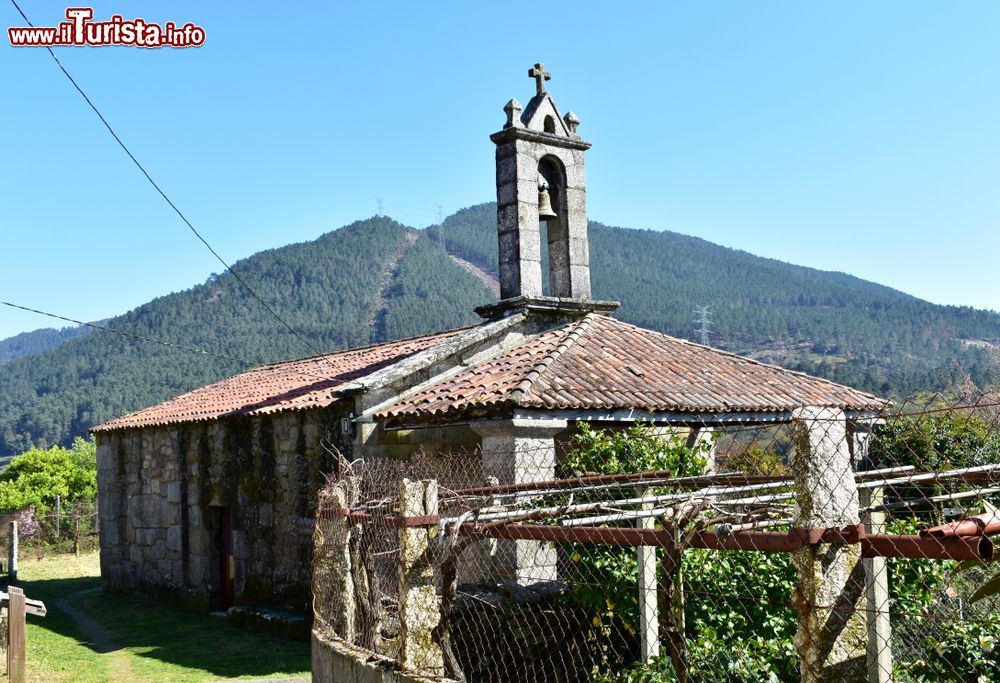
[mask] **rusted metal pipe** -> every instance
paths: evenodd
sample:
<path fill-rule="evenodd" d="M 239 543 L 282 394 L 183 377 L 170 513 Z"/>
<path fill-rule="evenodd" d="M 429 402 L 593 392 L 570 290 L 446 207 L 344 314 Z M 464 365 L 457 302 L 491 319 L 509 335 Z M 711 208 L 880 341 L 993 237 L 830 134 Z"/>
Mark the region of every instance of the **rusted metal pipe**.
<path fill-rule="evenodd" d="M 744 531 L 722 535 L 711 532 L 702 531 L 694 534 L 689 543 L 689 547 L 713 550 L 753 551 L 758 552 L 772 553 L 793 552 L 806 544 L 807 538 L 800 534 L 788 532 Z"/>
<path fill-rule="evenodd" d="M 1000 512 L 993 511 L 921 530 L 919 536 L 941 538 L 957 536 L 986 536 L 1000 534 Z"/>
<path fill-rule="evenodd" d="M 462 527 L 460 532 L 464 535 L 517 540 L 532 540 L 558 542 L 573 542 L 587 544 L 625 546 L 645 546 L 666 547 L 676 543 L 672 530 L 656 529 L 599 527 L 569 527 L 542 525 L 522 525 L 512 524 L 497 526 L 469 524 Z M 726 536 L 718 536 L 712 532 L 700 531 L 693 535 L 688 547 L 727 550 L 755 550 L 763 552 L 788 552 L 802 546 L 804 540 L 800 537 L 782 532 L 743 532 Z"/>
<path fill-rule="evenodd" d="M 878 534 L 865 536 L 861 539 L 863 557 L 888 557 L 918 559 L 952 560 L 963 561 L 969 560 L 990 561 L 993 557 L 993 544 L 986 536 L 953 536 L 940 538 L 909 535 Z"/>
<path fill-rule="evenodd" d="M 517 540 L 531 540 L 557 542 L 573 542 L 587 544 L 625 546 L 649 546 L 664 547 L 673 546 L 676 542 L 672 531 L 663 529 L 616 528 L 610 527 L 569 527 L 542 525 L 522 525 L 512 524 L 497 526 L 469 524 L 462 527 L 460 532 L 464 535 Z M 720 550 L 738 550 L 764 552 L 791 552 L 803 546 L 808 540 L 808 534 L 794 532 L 770 532 L 750 531 L 719 535 L 706 530 L 693 533 L 687 547 Z M 824 530 L 816 530 L 819 535 Z"/>
<path fill-rule="evenodd" d="M 794 529 L 783 532 L 750 531 L 719 534 L 708 531 L 699 531 L 691 535 L 686 547 L 715 550 L 730 550 L 774 553 L 791 552 L 811 543 L 848 542 L 860 542 L 863 557 L 888 557 L 921 559 L 990 561 L 993 557 L 993 544 L 987 537 L 971 537 L 923 538 L 917 535 L 862 534 L 853 527 L 844 530 L 808 529 Z M 462 525 L 460 531 L 463 535 L 493 538 L 624 546 L 649 546 L 668 547 L 675 543 L 671 530 L 597 527 L 567 527 L 548 525 L 523 525 L 513 524 L 493 526 L 477 524 Z"/>

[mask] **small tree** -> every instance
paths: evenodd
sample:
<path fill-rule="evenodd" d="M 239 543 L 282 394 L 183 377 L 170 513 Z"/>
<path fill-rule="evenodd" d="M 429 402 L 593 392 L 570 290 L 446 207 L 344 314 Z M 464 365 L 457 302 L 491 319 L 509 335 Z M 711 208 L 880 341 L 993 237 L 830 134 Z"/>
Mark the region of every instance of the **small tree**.
<path fill-rule="evenodd" d="M 96 496 L 96 446 L 93 442 L 77 437 L 70 448 L 55 446 L 49 449 L 34 448 L 14 458 L 10 465 L 0 475 L 0 511 L 10 511 L 34 504 L 37 514 L 42 515 L 54 506 L 57 495 L 64 501 L 92 501 Z"/>

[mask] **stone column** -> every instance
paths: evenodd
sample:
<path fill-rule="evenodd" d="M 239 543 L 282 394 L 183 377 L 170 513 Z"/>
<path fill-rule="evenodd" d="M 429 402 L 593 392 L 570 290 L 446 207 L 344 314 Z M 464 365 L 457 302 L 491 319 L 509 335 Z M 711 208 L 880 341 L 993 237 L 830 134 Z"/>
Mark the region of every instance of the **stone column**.
<path fill-rule="evenodd" d="M 868 683 L 891 683 L 892 677 L 891 625 L 889 611 L 888 568 L 887 559 L 882 557 L 864 558 L 866 609 L 868 636 L 868 649 L 867 653 Z M 868 469 L 871 464 L 868 457 L 868 450 L 874 423 L 851 423 L 849 430 L 853 461 L 858 469 Z M 886 512 L 862 512 L 861 517 L 866 533 L 873 534 L 886 533 Z M 881 505 L 884 499 L 884 492 L 881 486 L 859 488 L 859 497 L 861 509 Z"/>
<path fill-rule="evenodd" d="M 519 484 L 553 479 L 555 475 L 556 457 L 554 436 L 568 426 L 566 420 L 548 419 L 511 419 L 505 420 L 473 422 L 471 426 L 481 437 L 482 473 L 484 477 L 495 477 L 499 484 Z M 557 580 L 557 551 L 548 542 L 532 541 L 502 541 L 496 544 L 495 554 L 486 559 L 493 574 L 491 578 L 500 583 L 513 580 L 522 585 Z"/>
<path fill-rule="evenodd" d="M 863 603 L 865 582 L 860 543 L 807 545 L 792 554 L 799 575 L 795 598 L 799 614 L 799 626 L 795 641 L 800 656 L 801 683 L 825 683 L 866 680 L 867 631 Z M 806 407 L 793 411 L 793 433 L 794 447 L 791 465 L 795 480 L 796 508 L 794 527 L 799 529 L 840 528 L 859 524 L 858 493 L 854 478 L 844 412 L 829 408 Z"/>
<path fill-rule="evenodd" d="M 16 583 L 18 580 L 19 543 L 18 521 L 9 521 L 8 556 L 8 579 L 9 583 Z"/>
<path fill-rule="evenodd" d="M 401 526 L 399 530 L 399 543 L 400 561 L 399 574 L 400 664 L 404 670 L 430 675 L 442 676 L 444 672 L 442 652 L 432 634 L 440 619 L 440 599 L 434 586 L 434 570 L 428 547 L 431 526 Z M 438 489 L 436 480 L 414 481 L 403 479 L 400 489 L 399 515 L 402 519 L 438 514 Z"/>
<path fill-rule="evenodd" d="M 329 490 L 320 492 L 319 509 L 314 530 L 314 543 L 312 567 L 312 587 L 315 622 L 317 626 L 326 628 L 335 636 L 349 643 L 354 643 L 357 633 L 357 624 L 355 590 L 349 546 L 351 529 L 347 517 L 335 513 L 350 508 L 351 499 L 349 488 L 343 481 Z M 335 514 L 323 514 L 324 509 Z"/>

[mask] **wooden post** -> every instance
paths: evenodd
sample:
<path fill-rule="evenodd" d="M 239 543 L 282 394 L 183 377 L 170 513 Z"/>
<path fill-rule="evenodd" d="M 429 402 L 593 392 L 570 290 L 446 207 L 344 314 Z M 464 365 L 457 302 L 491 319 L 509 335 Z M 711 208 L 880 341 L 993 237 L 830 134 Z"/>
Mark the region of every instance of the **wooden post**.
<path fill-rule="evenodd" d="M 657 569 L 657 548 L 650 546 L 639 545 L 637 550 L 639 606 L 642 662 L 649 664 L 660 653 Z M 655 518 L 650 517 L 637 520 L 637 528 L 655 528 Z M 637 487 L 637 497 L 646 497 L 651 490 L 647 487 Z M 653 503 L 642 504 L 642 509 L 652 509 Z"/>
<path fill-rule="evenodd" d="M 55 535 L 57 540 L 61 539 L 61 520 L 62 516 L 61 511 L 61 496 L 56 495 L 55 506 L 56 530 Z"/>
<path fill-rule="evenodd" d="M 8 611 L 8 648 L 7 655 L 8 677 L 10 683 L 25 683 L 25 624 L 26 620 L 25 597 L 22 589 L 11 585 L 8 589 L 9 600 Z"/>
<path fill-rule="evenodd" d="M 11 521 L 9 525 L 8 564 L 9 562 L 8 572 L 9 582 L 13 583 L 17 581 L 18 565 L 18 521 Z"/>

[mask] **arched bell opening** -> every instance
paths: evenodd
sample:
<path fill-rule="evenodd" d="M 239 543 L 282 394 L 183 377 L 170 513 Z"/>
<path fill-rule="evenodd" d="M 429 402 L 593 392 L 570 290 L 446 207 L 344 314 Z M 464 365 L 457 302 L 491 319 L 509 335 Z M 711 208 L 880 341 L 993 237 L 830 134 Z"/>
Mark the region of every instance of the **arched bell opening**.
<path fill-rule="evenodd" d="M 538 168 L 539 178 L 539 204 L 540 208 L 539 225 L 542 232 L 542 244 L 547 245 L 548 267 L 547 278 L 543 268 L 543 291 L 551 296 L 571 298 L 569 235 L 566 189 L 566 174 L 564 165 L 556 156 L 546 155 L 539 162 Z M 542 213 L 547 198 L 550 210 Z"/>

